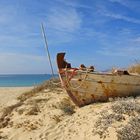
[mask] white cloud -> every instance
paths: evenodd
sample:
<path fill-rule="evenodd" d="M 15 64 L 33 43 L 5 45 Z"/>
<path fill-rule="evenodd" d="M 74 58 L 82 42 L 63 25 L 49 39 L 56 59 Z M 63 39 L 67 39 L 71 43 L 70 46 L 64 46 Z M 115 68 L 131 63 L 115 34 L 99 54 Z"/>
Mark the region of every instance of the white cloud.
<path fill-rule="evenodd" d="M 75 34 L 81 27 L 81 23 L 82 21 L 80 16 L 76 10 L 75 8 L 70 7 L 58 6 L 55 4 L 52 6 L 45 8 L 45 12 L 40 11 L 38 11 L 44 15 L 42 16 L 37 17 L 39 16 L 32 15 L 24 10 L 24 8 L 28 5 L 24 6 L 20 5 L 9 5 L 0 5 L 1 10 L 0 11 L 0 27 L 1 25 L 0 33 L 1 31 L 0 38 L 1 45 L 0 50 L 0 73 L 43 73 L 47 72 L 50 73 L 50 67 L 46 57 L 40 56 L 34 56 L 36 55 L 40 55 L 41 51 L 42 51 L 39 47 L 44 45 L 44 41 L 41 37 L 41 32 L 39 24 L 40 23 L 42 19 L 47 22 L 47 28 L 50 30 L 46 32 L 49 36 L 49 46 L 51 41 L 53 44 L 69 42 L 75 38 Z M 18 54 L 23 50 L 24 54 Z M 33 55 L 23 55 L 26 53 L 27 54 L 33 53 L 31 54 Z M 53 65 L 55 65 L 55 60 L 53 60 Z M 46 15 L 43 14 L 46 13 L 47 13 L 47 17 Z M 16 53 L 11 53 L 11 52 L 15 52 Z"/>
<path fill-rule="evenodd" d="M 140 46 L 140 35 L 139 37 L 133 38 L 131 41 L 134 43 L 139 43 Z"/>
<path fill-rule="evenodd" d="M 115 45 L 114 45 L 111 47 L 107 47 L 101 48 L 101 49 L 97 51 L 97 53 L 108 56 L 112 56 L 125 57 L 129 57 L 127 58 L 131 57 L 135 57 L 139 56 L 140 52 L 140 47 L 138 47 L 134 45 L 134 46 L 127 44 L 128 45 L 124 47 L 123 44 L 119 44 L 121 45 L 119 47 Z"/>
<path fill-rule="evenodd" d="M 18 11 L 19 13 L 18 9 L 19 10 L 17 5 L 3 4 L 5 5 L 1 4 L 0 7 L 0 25 L 5 25 L 3 26 L 11 24 L 9 25 L 15 25 L 15 22 L 17 25 L 18 21 L 17 23 L 18 15 Z"/>
<path fill-rule="evenodd" d="M 111 2 L 117 2 L 124 5 L 126 4 L 126 0 L 125 1 L 123 0 L 108 0 Z"/>
<path fill-rule="evenodd" d="M 133 23 L 140 24 L 140 19 L 137 19 L 130 17 L 118 14 L 116 14 L 112 12 L 105 11 L 103 12 L 102 13 L 102 14 L 108 17 L 110 17 L 116 19 L 122 20 Z"/>
<path fill-rule="evenodd" d="M 79 29 L 81 25 L 82 20 L 81 19 L 76 10 L 72 8 L 65 9 L 57 8 L 53 8 L 55 9 L 51 9 L 49 14 L 48 16 L 47 25 L 48 23 L 48 28 L 52 28 L 60 31 L 73 32 Z"/>
<path fill-rule="evenodd" d="M 65 5 L 70 7 L 77 8 L 91 9 L 91 7 L 87 5 L 81 4 L 77 1 L 70 1 L 62 0 L 58 0 L 56 1 L 60 2 Z"/>
<path fill-rule="evenodd" d="M 100 15 L 112 18 L 112 19 L 121 20 L 132 23 L 139 24 L 140 24 L 140 19 L 138 18 L 137 18 L 130 16 L 125 15 L 122 13 L 120 13 L 116 11 L 111 11 L 108 9 L 107 8 L 105 5 L 99 5 L 98 7 L 98 11 L 97 11 Z M 109 1 L 118 2 L 122 2 L 123 4 L 123 1 L 117 0 L 111 0 Z M 107 18 L 106 20 L 108 20 Z"/>
<path fill-rule="evenodd" d="M 48 10 L 46 21 L 46 31 L 48 39 L 49 44 L 53 45 L 67 43 L 72 41 L 76 39 L 76 36 L 79 30 L 81 30 L 82 21 L 82 17 L 81 16 L 77 11 L 76 9 L 71 7 L 67 7 L 67 8 L 62 6 L 58 7 L 56 7 L 55 5 Z"/>
<path fill-rule="evenodd" d="M 102 55 L 111 56 L 126 56 L 126 52 L 125 54 L 122 50 L 120 51 L 116 51 L 115 49 L 115 51 L 109 48 L 103 48 L 99 50 L 96 52 Z"/>
<path fill-rule="evenodd" d="M 50 67 L 48 61 L 47 62 L 47 57 L 43 56 L 26 55 L 14 53 L 1 53 L 0 56 L 0 73 L 3 74 L 16 74 L 23 73 L 27 74 L 32 73 L 50 73 Z"/>
<path fill-rule="evenodd" d="M 139 9 L 140 1 L 138 0 L 108 0 L 111 2 L 115 3 L 119 3 L 119 4 L 128 8 L 139 13 Z"/>

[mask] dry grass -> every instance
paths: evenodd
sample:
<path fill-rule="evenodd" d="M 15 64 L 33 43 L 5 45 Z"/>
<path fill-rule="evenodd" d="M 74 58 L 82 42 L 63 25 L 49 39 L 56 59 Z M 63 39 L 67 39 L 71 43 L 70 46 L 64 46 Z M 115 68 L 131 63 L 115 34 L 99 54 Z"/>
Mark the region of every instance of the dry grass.
<path fill-rule="evenodd" d="M 59 79 L 52 79 L 50 80 L 49 80 L 39 85 L 30 91 L 24 93 L 20 96 L 17 99 L 20 101 L 16 104 L 11 106 L 5 107 L 0 115 L 0 128 L 2 128 L 6 127 L 9 123 L 10 119 L 9 117 L 13 110 L 19 107 L 25 103 L 23 102 L 31 97 L 36 96 L 38 92 L 45 90 L 43 89 L 57 90 L 55 89 L 61 86 L 60 83 Z M 26 115 L 37 115 L 40 111 L 37 105 L 37 102 L 41 102 L 43 100 L 47 100 L 45 99 L 37 99 L 39 100 L 35 100 L 35 105 L 30 108 L 27 111 Z M 19 110 L 21 111 L 18 113 L 22 114 L 23 112 L 23 110 Z"/>
<path fill-rule="evenodd" d="M 139 130 L 140 126 L 140 115 L 133 117 L 129 120 L 127 124 L 121 128 L 117 130 L 117 134 L 118 140 L 139 140 L 140 138 L 140 128 Z"/>
<path fill-rule="evenodd" d="M 129 67 L 128 70 L 130 73 L 136 73 L 140 74 L 140 63 L 138 63 L 134 65 Z"/>
<path fill-rule="evenodd" d="M 35 87 L 30 91 L 23 93 L 20 97 L 19 95 L 18 100 L 23 101 L 24 101 L 29 98 L 36 95 L 36 93 L 43 91 L 45 89 L 55 90 L 56 88 L 61 87 L 60 82 L 61 81 L 57 78 L 53 79 L 51 79 L 47 81 L 46 81 L 43 83 Z"/>
<path fill-rule="evenodd" d="M 20 102 L 18 103 L 14 105 L 13 105 L 3 108 L 3 110 L 0 116 L 0 128 L 2 128 L 6 127 L 9 123 L 10 119 L 9 116 L 14 109 L 22 105 L 22 102 Z"/>

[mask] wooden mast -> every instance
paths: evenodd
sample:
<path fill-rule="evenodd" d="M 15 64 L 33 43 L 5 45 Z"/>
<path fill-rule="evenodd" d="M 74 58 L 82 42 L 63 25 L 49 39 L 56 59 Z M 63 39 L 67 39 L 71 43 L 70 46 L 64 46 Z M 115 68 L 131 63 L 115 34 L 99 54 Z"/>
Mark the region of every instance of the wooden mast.
<path fill-rule="evenodd" d="M 54 72 L 53 68 L 50 54 L 49 50 L 46 36 L 44 27 L 43 22 L 41 25 L 42 33 L 45 43 L 45 47 L 47 51 L 48 58 L 51 69 L 53 79 L 54 77 Z"/>

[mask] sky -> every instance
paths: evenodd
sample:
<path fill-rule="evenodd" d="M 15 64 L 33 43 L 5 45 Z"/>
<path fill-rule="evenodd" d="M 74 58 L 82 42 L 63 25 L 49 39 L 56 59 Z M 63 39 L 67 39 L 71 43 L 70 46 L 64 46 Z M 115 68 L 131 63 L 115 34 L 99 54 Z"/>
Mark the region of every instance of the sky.
<path fill-rule="evenodd" d="M 40 25 L 43 23 L 45 28 L 50 54 L 55 72 L 57 72 L 56 61 L 56 54 L 59 52 L 66 52 L 66 60 L 72 63 L 73 67 L 79 67 L 80 64 L 84 64 L 87 66 L 94 65 L 96 70 L 104 70 L 114 68 L 124 68 L 129 66 L 134 63 L 139 62 L 140 58 L 140 0 L 0 0 L 0 74 L 40 74 L 51 73 L 46 51 L 45 48 Z"/>

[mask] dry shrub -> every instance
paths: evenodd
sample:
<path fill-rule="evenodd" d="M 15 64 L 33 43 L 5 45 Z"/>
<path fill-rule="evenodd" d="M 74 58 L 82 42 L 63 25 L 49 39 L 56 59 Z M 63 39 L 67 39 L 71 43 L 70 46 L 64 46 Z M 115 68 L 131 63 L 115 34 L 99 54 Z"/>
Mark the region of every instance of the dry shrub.
<path fill-rule="evenodd" d="M 140 129 L 139 131 L 140 123 L 140 105 L 137 99 L 131 97 L 129 98 L 117 98 L 116 101 L 115 101 L 111 103 L 110 109 L 108 112 L 106 109 L 100 112 L 100 115 L 95 123 L 95 127 L 93 130 L 94 134 L 98 134 L 100 137 L 101 138 L 106 138 L 109 134 L 108 128 L 110 127 L 114 127 L 113 124 L 117 122 L 118 124 L 120 121 L 120 125 L 116 128 L 117 132 L 117 136 L 119 140 L 131 140 L 140 139 Z M 128 118 L 130 118 L 130 121 L 125 125 L 126 124 L 122 122 L 126 122 L 127 117 Z"/>
<path fill-rule="evenodd" d="M 126 125 L 121 128 L 117 130 L 117 134 L 118 140 L 139 140 L 140 138 L 140 128 L 139 130 L 140 126 L 140 115 L 137 115 L 139 116 L 132 117 Z"/>
<path fill-rule="evenodd" d="M 30 107 L 27 111 L 25 115 L 39 115 L 37 114 L 41 111 L 40 110 L 37 104 L 34 106 Z"/>
<path fill-rule="evenodd" d="M 68 115 L 73 115 L 71 114 L 75 113 L 75 105 L 69 100 L 71 99 L 65 98 L 64 98 L 59 106 L 59 107 L 62 111 Z"/>
<path fill-rule="evenodd" d="M 123 114 L 130 115 L 128 116 L 133 115 L 136 113 L 140 113 L 140 105 L 137 101 L 137 99 L 136 101 L 133 97 L 129 97 L 131 98 L 128 98 L 120 100 L 117 101 L 112 104 L 111 109 L 112 109 L 114 113 Z"/>
<path fill-rule="evenodd" d="M 134 65 L 129 67 L 128 70 L 130 73 L 136 73 L 140 74 L 140 63 L 138 63 Z"/>
<path fill-rule="evenodd" d="M 104 111 L 100 112 L 100 116 L 99 116 L 97 121 L 95 123 L 93 131 L 96 136 L 97 133 L 100 137 L 101 138 L 106 138 L 109 134 L 108 128 L 112 126 L 113 123 L 117 122 L 121 122 L 125 119 L 123 115 L 121 114 L 113 113 L 115 112 L 110 113 L 106 110 L 102 110 Z"/>
<path fill-rule="evenodd" d="M 43 83 L 35 87 L 30 91 L 23 93 L 20 97 L 19 95 L 18 100 L 23 101 L 24 101 L 29 98 L 36 95 L 36 93 L 37 93 L 44 90 L 45 89 L 55 90 L 57 88 L 61 87 L 60 80 L 57 78 L 53 79 L 51 79 L 47 81 L 46 81 Z"/>

